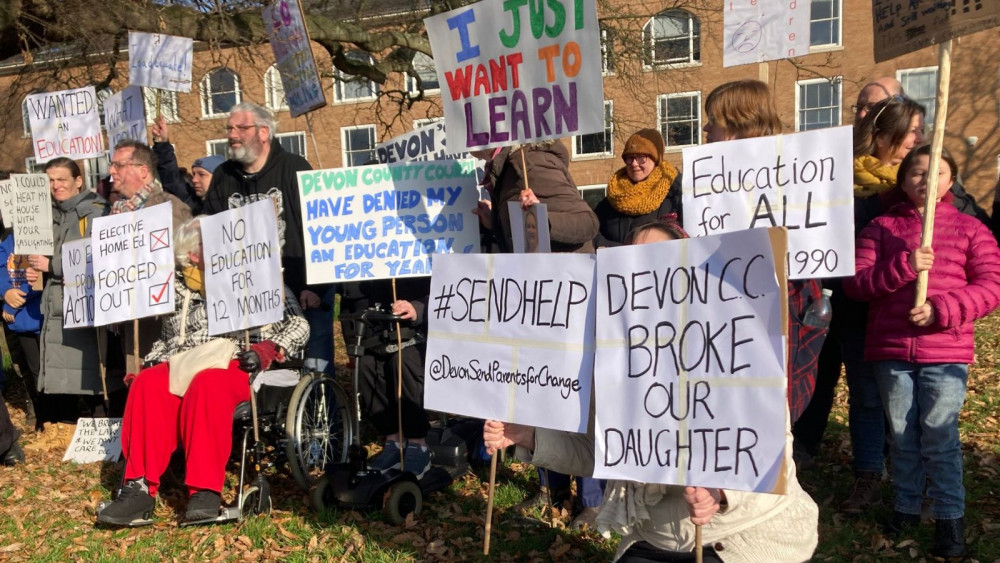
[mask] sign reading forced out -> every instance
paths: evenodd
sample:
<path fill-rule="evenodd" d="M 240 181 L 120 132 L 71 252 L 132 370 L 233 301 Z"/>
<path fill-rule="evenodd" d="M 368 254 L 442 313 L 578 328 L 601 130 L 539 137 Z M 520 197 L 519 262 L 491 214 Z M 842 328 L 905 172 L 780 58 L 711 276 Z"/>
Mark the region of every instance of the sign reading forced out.
<path fill-rule="evenodd" d="M 779 492 L 783 485 L 780 478 L 786 439 L 786 379 L 781 297 L 768 230 L 759 230 L 644 245 L 601 249 L 597 255 L 597 345 L 595 367 L 595 477 L 653 483 L 717 487 L 760 492 Z"/>
<path fill-rule="evenodd" d="M 1000 3 L 995 0 L 908 0 L 904 2 L 897 0 L 872 0 L 874 27 L 874 56 L 877 63 L 957 37 L 970 34 L 1000 25 Z"/>
<path fill-rule="evenodd" d="M 854 238 L 843 234 L 853 232 L 853 164 L 851 127 L 838 127 L 794 134 L 712 143 L 683 150 L 683 185 L 684 229 L 694 237 L 768 227 L 785 227 L 788 231 L 789 248 L 786 260 L 790 279 L 802 279 L 846 276 L 854 274 Z"/>

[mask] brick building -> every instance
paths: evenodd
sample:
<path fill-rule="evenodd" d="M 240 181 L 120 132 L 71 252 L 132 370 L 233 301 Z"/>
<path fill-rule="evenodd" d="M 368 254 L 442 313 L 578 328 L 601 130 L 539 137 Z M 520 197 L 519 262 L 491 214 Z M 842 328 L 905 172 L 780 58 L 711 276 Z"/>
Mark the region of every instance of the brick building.
<path fill-rule="evenodd" d="M 667 141 L 667 158 L 680 166 L 682 147 L 702 142 L 703 99 L 715 86 L 733 79 L 759 77 L 759 65 L 722 68 L 722 16 L 717 0 L 663 1 L 610 0 L 615 9 L 601 8 L 605 107 L 608 125 L 605 133 L 563 139 L 572 153 L 571 174 L 589 199 L 599 197 L 610 174 L 620 165 L 620 148 L 631 132 L 643 127 L 659 127 Z M 274 109 L 279 121 L 279 138 L 286 148 L 305 156 L 317 169 L 356 165 L 370 159 L 373 145 L 442 115 L 432 60 L 420 54 L 414 64 L 424 84 L 426 98 L 405 111 L 378 92 L 415 88 L 415 80 L 394 75 L 386 85 L 326 78 L 328 106 L 303 117 L 291 118 L 283 105 L 282 87 L 268 47 L 213 50 L 196 45 L 192 93 L 163 93 L 161 108 L 171 124 L 171 138 L 183 167 L 204 154 L 222 154 L 225 147 L 225 117 L 229 106 L 241 100 L 264 104 Z M 878 64 L 874 62 L 870 0 L 812 0 L 810 54 L 767 64 L 767 80 L 775 92 L 787 132 L 852 123 L 851 107 L 862 85 L 886 74 L 901 79 L 908 95 L 924 103 L 933 112 L 938 50 L 930 48 Z M 988 208 L 1000 165 L 1000 136 L 997 132 L 1000 98 L 1000 80 L 992 54 L 1000 44 L 1000 28 L 960 38 L 954 48 L 946 145 L 959 162 L 967 189 Z M 0 123 L 7 129 L 0 146 L 0 169 L 22 170 L 35 167 L 23 104 L 24 95 L 39 90 L 57 90 L 95 82 L 84 70 L 65 69 L 33 79 L 19 59 L 0 62 L 0 91 L 7 91 L 7 103 L 0 105 Z M 106 158 L 84 162 L 89 185 L 108 170 Z M 325 76 L 331 76 L 328 55 L 315 45 L 316 58 Z M 127 85 L 127 65 L 122 61 L 113 91 Z M 147 92 L 147 114 L 151 113 L 153 95 Z M 52 84 L 52 74 L 58 74 L 58 87 Z"/>

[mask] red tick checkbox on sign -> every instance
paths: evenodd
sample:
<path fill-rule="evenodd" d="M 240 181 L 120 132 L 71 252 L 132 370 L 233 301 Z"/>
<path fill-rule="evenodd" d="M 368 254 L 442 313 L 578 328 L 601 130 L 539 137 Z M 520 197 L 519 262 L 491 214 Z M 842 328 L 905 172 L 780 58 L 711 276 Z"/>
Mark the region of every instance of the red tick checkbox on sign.
<path fill-rule="evenodd" d="M 167 302 L 169 297 L 167 291 L 172 279 L 173 273 L 171 271 L 165 283 L 152 285 L 149 290 L 149 306 L 155 306 Z"/>

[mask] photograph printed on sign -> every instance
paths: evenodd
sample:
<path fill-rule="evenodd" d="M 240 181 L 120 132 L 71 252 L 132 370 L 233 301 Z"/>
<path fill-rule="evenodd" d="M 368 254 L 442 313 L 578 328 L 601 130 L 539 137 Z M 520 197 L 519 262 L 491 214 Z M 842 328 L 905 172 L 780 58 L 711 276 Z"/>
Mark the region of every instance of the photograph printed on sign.
<path fill-rule="evenodd" d="M 786 366 L 781 304 L 782 289 L 778 284 L 768 230 L 760 230 L 641 245 L 600 249 L 597 254 L 597 346 L 595 364 L 595 477 L 643 482 L 770 492 L 779 484 L 786 443 Z"/>
<path fill-rule="evenodd" d="M 584 432 L 588 424 L 593 363 L 594 329 L 593 256 L 580 254 L 508 254 L 504 255 L 451 255 L 436 257 L 427 311 L 428 339 L 425 366 L 425 407 L 434 410 L 576 432 Z"/>

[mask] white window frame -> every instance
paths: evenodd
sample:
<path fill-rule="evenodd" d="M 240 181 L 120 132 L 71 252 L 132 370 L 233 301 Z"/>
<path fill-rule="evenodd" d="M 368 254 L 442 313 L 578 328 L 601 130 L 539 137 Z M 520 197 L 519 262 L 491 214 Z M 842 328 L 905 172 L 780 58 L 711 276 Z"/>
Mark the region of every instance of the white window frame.
<path fill-rule="evenodd" d="M 644 70 L 671 68 L 676 68 L 701 65 L 701 47 L 700 43 L 702 36 L 701 23 L 699 18 L 690 12 L 680 9 L 669 9 L 652 16 L 643 27 L 642 32 L 643 48 L 646 52 L 643 61 Z M 674 18 L 687 17 L 689 21 L 689 30 L 687 34 L 688 48 L 686 60 L 680 58 L 662 61 L 655 60 L 655 43 L 656 39 L 653 34 L 653 29 L 656 19 L 661 18 Z M 697 26 L 697 32 L 693 29 Z"/>
<path fill-rule="evenodd" d="M 411 63 L 415 70 L 431 70 L 434 74 L 434 81 L 439 86 L 435 88 L 425 88 L 424 93 L 425 96 L 436 95 L 440 95 L 440 84 L 438 81 L 435 64 L 433 58 L 417 51 Z M 407 73 L 406 79 L 408 92 L 416 94 L 418 91 L 418 87 L 416 79 L 411 74 Z M 418 57 L 422 58 L 419 65 L 417 61 Z"/>
<path fill-rule="evenodd" d="M 586 200 L 585 193 L 592 191 L 601 190 L 602 194 L 602 198 L 607 196 L 606 195 L 607 184 L 592 184 L 588 185 L 577 186 L 577 188 L 580 193 L 582 199 Z"/>
<path fill-rule="evenodd" d="M 354 103 L 369 100 L 373 100 L 377 98 L 380 91 L 379 85 L 369 79 L 367 82 L 369 94 L 357 97 L 351 96 L 349 98 L 344 90 L 346 84 L 358 85 L 363 83 L 355 77 L 353 81 L 351 75 L 346 75 L 338 69 L 334 73 L 333 87 L 334 103 Z M 345 54 L 349 58 L 359 59 L 359 57 L 366 57 L 369 63 L 374 60 L 369 54 L 358 51 L 352 51 Z"/>
<path fill-rule="evenodd" d="M 164 90 L 159 90 L 160 98 L 160 111 L 162 115 L 167 123 L 178 123 L 180 122 L 177 92 Z M 152 88 L 142 87 L 142 92 L 147 124 L 154 123 L 156 110 L 155 106 L 156 100 L 156 92 Z"/>
<path fill-rule="evenodd" d="M 602 76 L 611 76 L 615 75 L 615 67 L 614 36 L 607 27 L 600 27 L 600 46 L 601 60 Z"/>
<path fill-rule="evenodd" d="M 285 111 L 289 109 L 282 79 L 279 71 L 276 65 L 272 65 L 265 71 L 264 76 L 265 101 L 266 107 L 272 111 Z"/>
<path fill-rule="evenodd" d="M 103 156 L 83 159 L 84 168 L 83 172 L 85 184 L 85 188 L 95 190 L 101 178 L 106 177 L 110 172 L 110 153 L 106 152 Z"/>
<path fill-rule="evenodd" d="M 341 139 L 342 167 L 357 166 L 350 164 L 351 160 L 350 155 L 361 151 L 352 149 L 348 146 L 349 132 L 361 129 L 366 129 L 370 131 L 371 147 L 367 150 L 370 150 L 372 158 L 375 158 L 375 147 L 378 141 L 376 136 L 377 130 L 375 124 L 365 124 L 355 126 L 341 127 Z"/>
<path fill-rule="evenodd" d="M 835 127 L 842 124 L 843 104 L 843 76 L 838 76 L 830 78 L 823 78 L 800 80 L 795 82 L 795 132 L 805 131 L 801 127 L 801 111 L 816 110 L 825 108 L 802 108 L 801 92 L 802 86 L 806 86 L 824 83 L 829 84 L 837 89 L 835 98 L 836 106 L 831 106 L 835 122 L 831 123 L 830 127 Z"/>
<path fill-rule="evenodd" d="M 921 104 L 926 108 L 927 112 L 925 116 L 925 125 L 929 131 L 933 128 L 934 118 L 936 114 L 936 102 L 937 80 L 939 71 L 939 67 L 935 65 L 923 67 L 900 69 L 896 70 L 896 78 L 900 82 L 907 97 Z M 933 77 L 932 84 L 932 90 L 930 98 L 923 97 L 919 98 L 915 98 L 905 82 L 909 75 L 923 74 L 924 73 L 932 73 Z"/>
<path fill-rule="evenodd" d="M 702 144 L 702 104 L 701 91 L 691 91 L 687 92 L 682 92 L 662 94 L 657 97 L 657 105 L 656 109 L 657 121 L 657 128 L 664 140 L 666 152 L 675 152 L 686 147 L 696 146 Z M 694 125 L 694 143 L 683 145 L 669 145 L 670 140 L 668 135 L 666 134 L 665 125 L 676 122 L 681 122 L 682 120 L 671 121 L 669 114 L 665 123 L 663 117 L 666 110 L 667 99 L 676 98 L 695 98 L 694 109 L 694 119 L 682 121 L 693 121 Z"/>
<path fill-rule="evenodd" d="M 210 139 L 205 142 L 205 155 L 218 155 L 225 159 L 228 159 L 228 139 Z M 222 150 L 221 154 L 215 150 L 217 146 L 221 146 L 223 150 Z"/>
<path fill-rule="evenodd" d="M 234 106 L 242 102 L 242 95 L 241 80 L 239 74 L 227 67 L 223 66 L 212 69 L 205 73 L 200 82 L 200 92 L 202 115 L 202 119 L 216 119 L 228 117 L 229 111 L 216 112 L 211 100 L 213 93 L 210 87 L 211 80 L 211 76 L 218 72 L 227 71 L 233 75 L 235 99 Z M 232 91 L 227 90 L 218 93 L 223 93 L 227 94 Z"/>
<path fill-rule="evenodd" d="M 823 21 L 823 22 L 835 20 L 836 32 L 838 41 L 833 43 L 827 43 L 815 45 L 810 44 L 809 52 L 820 52 L 834 50 L 838 50 L 843 48 L 843 5 L 845 0 L 834 0 L 838 3 L 835 9 L 837 13 L 830 18 L 824 18 L 820 20 L 814 20 L 810 12 L 810 28 L 814 22 Z M 810 0 L 810 8 L 811 6 L 813 0 Z"/>
<path fill-rule="evenodd" d="M 574 135 L 572 145 L 572 160 L 602 159 L 614 157 L 614 134 L 613 113 L 614 111 L 613 100 L 604 100 L 604 106 L 605 126 L 603 134 L 606 136 L 608 145 L 607 150 L 601 152 L 587 153 L 579 152 L 581 140 L 586 135 Z M 600 135 L 601 133 L 594 133 L 593 135 Z"/>
<path fill-rule="evenodd" d="M 44 171 L 44 167 L 45 163 L 38 163 L 35 157 L 25 157 L 25 172 L 30 174 L 31 173 L 40 173 Z"/>
<path fill-rule="evenodd" d="M 99 117 L 99 122 L 102 130 L 106 128 L 106 122 L 104 108 L 104 102 L 116 93 L 109 87 L 98 90 L 97 91 L 95 86 L 95 101 L 97 106 Z"/>
<path fill-rule="evenodd" d="M 302 149 L 302 153 L 292 153 L 307 159 L 307 137 L 305 132 L 299 131 L 295 132 L 280 133 L 275 135 L 275 137 L 279 142 L 283 139 L 295 137 L 299 138 Z M 287 152 L 292 152 L 287 149 L 283 146 Z"/>

